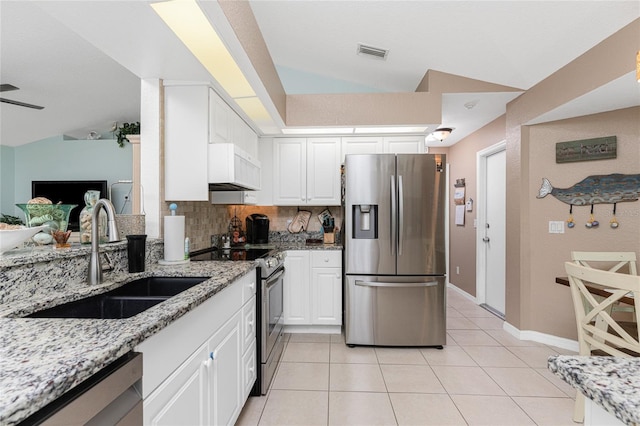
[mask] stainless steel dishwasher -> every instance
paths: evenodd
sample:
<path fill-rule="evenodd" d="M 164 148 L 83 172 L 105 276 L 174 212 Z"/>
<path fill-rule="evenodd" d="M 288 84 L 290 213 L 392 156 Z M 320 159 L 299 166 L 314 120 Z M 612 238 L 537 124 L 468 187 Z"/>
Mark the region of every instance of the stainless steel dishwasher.
<path fill-rule="evenodd" d="M 130 352 L 104 368 L 57 399 L 22 421 L 20 425 L 45 425 L 49 426 L 58 425 L 62 426 L 75 425 L 102 425 L 137 426 L 143 424 L 143 410 L 141 397 L 135 390 L 133 385 L 142 378 L 142 353 Z"/>

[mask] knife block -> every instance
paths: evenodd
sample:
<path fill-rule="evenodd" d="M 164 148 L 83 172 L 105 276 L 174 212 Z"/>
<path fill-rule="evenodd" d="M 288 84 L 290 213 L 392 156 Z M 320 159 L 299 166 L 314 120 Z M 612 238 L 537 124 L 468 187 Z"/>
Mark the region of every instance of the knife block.
<path fill-rule="evenodd" d="M 334 232 L 326 233 L 326 231 L 323 235 L 323 243 L 326 244 L 334 244 L 335 242 L 335 234 Z"/>

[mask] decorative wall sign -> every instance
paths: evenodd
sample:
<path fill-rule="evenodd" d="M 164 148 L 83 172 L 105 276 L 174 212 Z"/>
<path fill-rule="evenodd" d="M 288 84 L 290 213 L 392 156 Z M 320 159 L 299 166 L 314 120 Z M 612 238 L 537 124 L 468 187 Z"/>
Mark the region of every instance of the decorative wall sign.
<path fill-rule="evenodd" d="M 605 137 L 582 140 L 556 143 L 556 163 L 562 163 L 597 160 L 617 158 L 617 140 L 616 136 Z"/>
<path fill-rule="evenodd" d="M 637 201 L 640 196 L 640 174 L 611 174 L 609 175 L 593 175 L 586 178 L 569 188 L 554 188 L 548 179 L 544 178 L 537 198 L 542 198 L 550 194 L 559 200 L 567 204 L 581 206 L 605 203 L 610 204 L 621 202 Z"/>

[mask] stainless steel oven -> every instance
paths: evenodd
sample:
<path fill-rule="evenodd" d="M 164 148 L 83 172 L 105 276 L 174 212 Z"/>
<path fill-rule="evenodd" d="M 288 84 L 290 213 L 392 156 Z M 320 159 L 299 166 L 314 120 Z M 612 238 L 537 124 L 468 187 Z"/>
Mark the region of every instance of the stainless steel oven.
<path fill-rule="evenodd" d="M 267 276 L 261 277 L 261 296 L 258 309 L 261 320 L 261 324 L 259 330 L 258 342 L 260 349 L 259 357 L 261 364 L 260 373 L 253 394 L 266 394 L 268 388 L 273 378 L 284 347 L 283 332 L 283 281 L 285 270 L 284 265 L 280 265 Z M 261 272 L 269 272 L 260 267 Z"/>
<path fill-rule="evenodd" d="M 251 395 L 265 395 L 275 373 L 284 348 L 283 329 L 283 281 L 285 272 L 284 263 L 284 253 L 267 246 L 252 247 L 254 248 L 228 249 L 219 250 L 214 247 L 193 252 L 189 255 L 192 261 L 205 260 L 240 261 L 255 260 L 258 265 L 256 269 L 257 281 L 261 284 L 256 294 L 257 342 L 257 352 L 256 356 L 258 373 Z"/>

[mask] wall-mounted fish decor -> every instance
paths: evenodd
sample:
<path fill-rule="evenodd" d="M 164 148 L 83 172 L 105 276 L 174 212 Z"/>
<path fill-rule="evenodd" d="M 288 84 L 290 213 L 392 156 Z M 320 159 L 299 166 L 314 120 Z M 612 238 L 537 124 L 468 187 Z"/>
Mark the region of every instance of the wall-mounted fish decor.
<path fill-rule="evenodd" d="M 595 175 L 589 176 L 571 187 L 567 188 L 554 188 L 548 179 L 544 178 L 537 198 L 543 198 L 548 194 L 565 203 L 578 206 L 606 203 L 608 204 L 622 202 L 638 201 L 640 194 L 640 174 L 611 174 L 609 175 Z"/>

